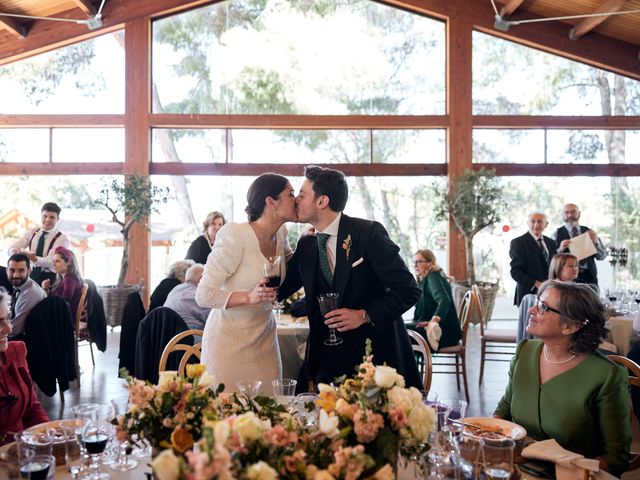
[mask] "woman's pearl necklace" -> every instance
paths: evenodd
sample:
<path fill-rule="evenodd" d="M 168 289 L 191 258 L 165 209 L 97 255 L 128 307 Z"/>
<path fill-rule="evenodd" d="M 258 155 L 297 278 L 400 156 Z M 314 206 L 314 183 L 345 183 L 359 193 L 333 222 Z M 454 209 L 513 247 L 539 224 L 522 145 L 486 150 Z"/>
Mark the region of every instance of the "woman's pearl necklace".
<path fill-rule="evenodd" d="M 554 361 L 550 360 L 547 354 L 546 344 L 543 347 L 543 354 L 546 361 L 551 364 L 562 364 L 567 363 L 572 360 L 578 356 L 575 354 L 571 355 L 568 359 L 561 361 Z"/>

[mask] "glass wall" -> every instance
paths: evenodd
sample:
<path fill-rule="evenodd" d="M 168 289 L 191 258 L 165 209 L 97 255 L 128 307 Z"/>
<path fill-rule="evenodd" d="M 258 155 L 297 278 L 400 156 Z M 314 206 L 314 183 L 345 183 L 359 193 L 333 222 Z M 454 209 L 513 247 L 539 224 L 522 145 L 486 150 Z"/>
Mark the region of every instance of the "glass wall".
<path fill-rule="evenodd" d="M 576 62 L 474 31 L 473 38 L 473 111 L 477 115 L 640 115 L 640 82 Z"/>
<path fill-rule="evenodd" d="M 153 28 L 153 78 L 159 94 L 154 112 L 240 114 L 330 114 L 337 115 L 360 114 L 445 114 L 445 23 L 369 1 L 325 2 L 275 2 L 251 3 L 235 0 L 220 3 L 155 21 Z"/>

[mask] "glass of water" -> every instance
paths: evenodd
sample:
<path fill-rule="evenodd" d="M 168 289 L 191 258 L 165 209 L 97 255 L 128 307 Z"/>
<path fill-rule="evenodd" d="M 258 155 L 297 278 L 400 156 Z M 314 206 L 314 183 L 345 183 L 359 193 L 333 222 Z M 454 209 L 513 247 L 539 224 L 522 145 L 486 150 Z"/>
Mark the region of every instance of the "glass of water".
<path fill-rule="evenodd" d="M 483 468 L 483 472 L 488 480 L 508 480 L 512 474 L 513 468 L 513 461 L 515 442 L 510 439 L 490 439 L 484 438 L 482 446 L 483 457 L 484 463 Z"/>

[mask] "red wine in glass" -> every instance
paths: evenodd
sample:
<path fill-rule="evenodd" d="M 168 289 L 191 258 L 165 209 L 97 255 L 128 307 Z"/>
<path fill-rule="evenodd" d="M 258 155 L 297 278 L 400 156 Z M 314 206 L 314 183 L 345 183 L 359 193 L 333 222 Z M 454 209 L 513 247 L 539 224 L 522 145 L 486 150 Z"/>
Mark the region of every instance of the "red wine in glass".
<path fill-rule="evenodd" d="M 277 288 L 280 286 L 281 280 L 281 275 L 277 274 L 279 275 L 276 275 L 268 276 L 266 281 L 265 286 L 269 288 Z"/>
<path fill-rule="evenodd" d="M 108 435 L 99 433 L 95 433 L 84 437 L 83 442 L 85 448 L 87 452 L 92 455 L 96 455 L 102 453 L 105 449 L 109 439 Z"/>
<path fill-rule="evenodd" d="M 321 313 L 324 319 L 326 314 L 338 308 L 338 293 L 325 293 L 327 294 L 322 294 L 317 297 Z M 329 328 L 329 337 L 325 339 L 323 343 L 328 346 L 335 346 L 339 345 L 343 343 L 343 339 L 337 336 L 334 328 Z"/>
<path fill-rule="evenodd" d="M 39 461 L 35 459 L 23 465 L 21 465 L 20 470 L 21 478 L 25 479 L 36 480 L 46 480 L 49 472 L 50 466 L 49 462 Z"/>

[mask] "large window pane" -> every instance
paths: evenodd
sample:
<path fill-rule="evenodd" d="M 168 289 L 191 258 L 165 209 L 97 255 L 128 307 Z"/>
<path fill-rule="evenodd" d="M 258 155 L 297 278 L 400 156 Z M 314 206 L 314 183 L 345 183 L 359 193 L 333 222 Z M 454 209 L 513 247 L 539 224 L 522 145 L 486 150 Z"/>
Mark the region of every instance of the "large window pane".
<path fill-rule="evenodd" d="M 72 162 L 85 163 L 108 162 L 124 162 L 124 129 L 98 129 L 94 128 L 72 129 L 54 128 L 52 132 L 52 157 L 54 162 Z"/>
<path fill-rule="evenodd" d="M 550 54 L 478 32 L 473 32 L 473 114 L 502 115 L 512 114 L 535 115 L 640 115 L 640 82 Z"/>
<path fill-rule="evenodd" d="M 0 91 L 2 95 L 0 106 L 0 114 L 19 113 L 23 114 L 104 113 L 124 113 L 124 31 L 119 31 L 46 53 L 5 66 L 0 67 Z"/>
<path fill-rule="evenodd" d="M 543 130 L 510 130 L 476 129 L 473 133 L 473 163 L 545 163 L 545 142 Z"/>
<path fill-rule="evenodd" d="M 160 105 L 153 110 L 186 113 L 254 114 L 440 114 L 445 112 L 444 80 L 445 76 L 445 30 L 442 22 L 369 1 L 285 2 L 268 1 L 258 4 L 232 0 L 155 21 L 153 28 L 153 80 L 158 89 Z"/>
<path fill-rule="evenodd" d="M 372 134 L 373 150 L 373 163 L 410 163 L 414 164 L 427 163 L 446 163 L 446 134 L 444 130 L 374 130 Z"/>
<path fill-rule="evenodd" d="M 0 162 L 49 162 L 49 129 L 0 129 Z"/>
<path fill-rule="evenodd" d="M 213 163 L 226 163 L 226 139 L 227 131 L 222 129 L 204 129 L 200 130 L 188 129 L 154 129 L 152 133 L 152 162 Z"/>

